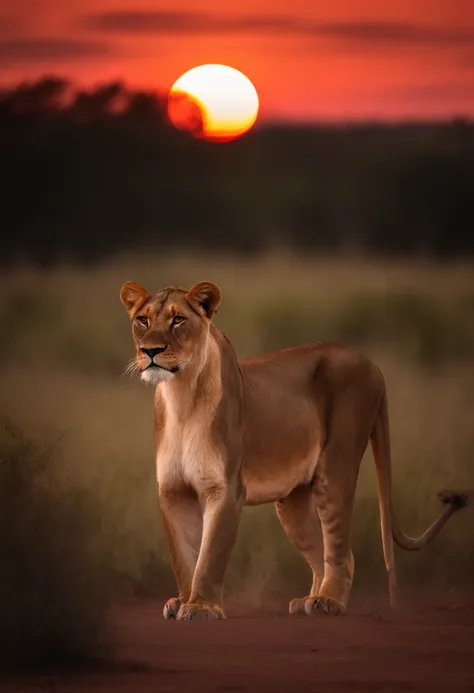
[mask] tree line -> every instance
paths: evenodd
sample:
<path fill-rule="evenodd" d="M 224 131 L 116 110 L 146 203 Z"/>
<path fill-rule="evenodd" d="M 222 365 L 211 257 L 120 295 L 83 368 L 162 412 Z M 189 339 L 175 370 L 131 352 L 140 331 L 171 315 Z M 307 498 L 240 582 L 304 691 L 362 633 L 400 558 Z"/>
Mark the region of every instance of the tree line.
<path fill-rule="evenodd" d="M 288 126 L 263 124 L 241 138 L 224 144 L 202 141 L 168 123 L 166 94 L 133 89 L 119 81 L 84 90 L 54 75 L 0 91 L 0 172 L 2 245 L 0 255 L 3 265 L 24 259 L 45 266 L 65 259 L 93 263 L 116 253 L 139 248 L 190 248 L 254 253 L 277 244 L 305 252 L 357 250 L 368 254 L 449 258 L 474 254 L 474 123 L 466 118 L 443 123 Z"/>

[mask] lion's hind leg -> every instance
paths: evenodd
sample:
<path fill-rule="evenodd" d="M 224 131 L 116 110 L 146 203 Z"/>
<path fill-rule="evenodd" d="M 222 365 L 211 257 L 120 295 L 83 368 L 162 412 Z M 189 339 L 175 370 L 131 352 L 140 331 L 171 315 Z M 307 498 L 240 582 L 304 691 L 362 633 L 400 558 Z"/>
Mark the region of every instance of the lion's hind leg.
<path fill-rule="evenodd" d="M 335 615 L 346 612 L 350 595 L 354 572 L 354 559 L 350 544 L 350 531 L 359 465 L 363 452 L 363 446 L 356 446 L 356 452 L 344 444 L 337 443 L 329 446 L 320 457 L 314 483 L 313 491 L 320 520 L 324 547 L 324 578 L 321 584 L 317 598 L 305 601 L 305 610 L 307 614 L 320 613 Z"/>
<path fill-rule="evenodd" d="M 294 599 L 290 602 L 289 609 L 290 614 L 305 614 L 305 604 L 307 600 L 318 596 L 320 586 L 324 573 L 324 559 L 321 526 L 316 506 L 316 500 L 311 487 L 307 486 L 300 486 L 295 489 L 285 498 L 280 500 L 275 504 L 278 517 L 287 535 L 295 546 L 301 553 L 312 570 L 313 578 L 310 594 L 304 597 Z"/>

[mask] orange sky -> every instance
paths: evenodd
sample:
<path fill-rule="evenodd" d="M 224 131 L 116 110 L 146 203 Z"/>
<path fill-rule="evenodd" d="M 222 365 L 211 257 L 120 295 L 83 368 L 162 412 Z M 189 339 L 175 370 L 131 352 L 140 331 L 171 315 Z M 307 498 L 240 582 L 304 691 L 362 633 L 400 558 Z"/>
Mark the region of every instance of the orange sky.
<path fill-rule="evenodd" d="M 144 0 L 3 0 L 0 11 L 0 83 L 7 83 L 52 72 L 73 78 L 85 84 L 119 78 L 138 86 L 167 89 L 183 71 L 203 62 L 225 63 L 244 71 L 256 85 L 261 101 L 261 117 L 298 120 L 421 117 L 474 115 L 474 0 L 333 0 L 329 3 L 312 0 L 179 0 L 168 2 Z"/>

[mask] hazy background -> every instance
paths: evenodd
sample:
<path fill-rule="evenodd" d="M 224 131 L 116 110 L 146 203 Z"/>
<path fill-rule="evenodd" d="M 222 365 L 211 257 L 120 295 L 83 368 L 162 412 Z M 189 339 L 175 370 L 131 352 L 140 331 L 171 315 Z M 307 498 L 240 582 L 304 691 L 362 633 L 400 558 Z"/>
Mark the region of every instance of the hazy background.
<path fill-rule="evenodd" d="M 424 31 L 406 3 L 385 25 L 339 12 L 337 31 L 352 37 L 350 52 L 334 45 L 325 57 L 341 66 L 326 78 L 339 95 L 319 102 L 315 85 L 306 93 L 300 81 L 286 94 L 278 86 L 277 63 L 271 80 L 253 42 L 238 45 L 261 71 L 262 118 L 251 134 L 223 145 L 195 140 L 166 123 L 164 89 L 152 85 L 152 68 L 142 80 L 130 59 L 118 79 L 109 77 L 119 63 L 79 47 L 77 35 L 59 44 L 31 4 L 21 2 L 0 20 L 3 89 L 0 93 L 1 288 L 0 293 L 0 649 L 4 662 L 90 655 L 112 641 L 104 630 L 108 606 L 122 599 L 172 596 L 175 592 L 157 506 L 153 446 L 152 389 L 122 374 L 133 349 L 128 318 L 119 300 L 120 286 L 133 279 L 153 290 L 175 283 L 187 286 L 206 278 L 220 285 L 224 300 L 216 320 L 242 357 L 304 342 L 336 339 L 363 348 L 383 369 L 387 383 L 392 433 L 394 502 L 402 525 L 410 533 L 419 534 L 439 511 L 436 494 L 441 488 L 473 489 L 474 403 L 474 122 L 466 77 L 474 39 L 461 2 L 448 4 Z M 307 593 L 310 573 L 279 527 L 272 506 L 245 510 L 227 581 L 228 594 L 258 607 L 272 597 L 286 610 L 286 599 Z M 439 538 L 421 554 L 397 553 L 402 592 L 436 597 L 454 607 L 473 592 L 474 537 L 472 508 L 454 517 Z M 372 459 L 368 454 L 361 471 L 353 529 L 356 566 L 354 601 L 386 593 Z M 395 94 L 394 82 L 408 89 L 420 54 L 425 60 L 431 110 Z M 240 18 L 240 24 L 214 20 L 215 59 L 232 64 L 232 53 L 218 52 L 232 27 L 249 25 Z M 151 45 L 136 38 L 144 26 L 163 27 L 164 15 L 147 23 L 139 12 L 134 19 L 134 47 Z M 125 19 L 103 16 L 87 26 L 123 28 Z M 166 42 L 188 40 L 177 16 Z M 276 45 L 283 27 L 259 20 Z M 178 68 L 171 49 L 166 74 Z M 372 90 L 368 101 L 361 86 L 364 75 Z M 353 78 L 341 68 L 353 56 Z M 209 24 L 191 39 L 202 44 Z M 208 55 L 198 50 L 187 69 Z M 60 60 L 71 78 L 57 75 Z M 390 100 L 380 84 L 385 78 L 391 90 Z M 412 46 L 396 55 L 395 43 Z M 62 10 L 51 26 L 66 20 Z"/>
<path fill-rule="evenodd" d="M 63 260 L 97 262 L 140 247 L 150 251 L 185 250 L 253 255 L 281 245 L 297 253 L 348 252 L 373 256 L 450 259 L 471 256 L 474 250 L 473 226 L 474 128 L 468 116 L 440 123 L 334 125 L 297 127 L 264 120 L 246 136 L 221 147 L 183 135 L 166 122 L 166 98 L 158 92 L 138 90 L 119 82 L 107 83 L 84 90 L 63 79 L 49 76 L 38 81 L 23 83 L 0 94 L 0 124 L 2 212 L 3 233 L 1 262 L 32 260 L 44 267 Z"/>

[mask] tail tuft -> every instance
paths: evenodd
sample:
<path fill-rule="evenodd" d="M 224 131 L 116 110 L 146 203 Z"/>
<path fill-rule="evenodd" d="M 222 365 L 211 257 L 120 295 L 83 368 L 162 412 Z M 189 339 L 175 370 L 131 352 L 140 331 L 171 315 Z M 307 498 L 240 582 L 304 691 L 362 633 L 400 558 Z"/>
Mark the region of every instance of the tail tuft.
<path fill-rule="evenodd" d="M 461 492 L 444 490 L 439 492 L 438 496 L 442 503 L 446 505 L 450 505 L 456 510 L 460 509 L 468 505 L 469 501 L 469 495 L 465 492 Z"/>

